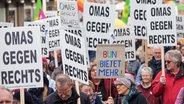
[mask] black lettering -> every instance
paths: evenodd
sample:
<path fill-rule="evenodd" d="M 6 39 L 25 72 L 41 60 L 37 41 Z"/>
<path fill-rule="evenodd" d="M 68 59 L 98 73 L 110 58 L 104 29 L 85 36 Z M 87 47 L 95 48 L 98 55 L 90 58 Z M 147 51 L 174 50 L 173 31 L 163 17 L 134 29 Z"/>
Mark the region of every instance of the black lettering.
<path fill-rule="evenodd" d="M 2 79 L 1 80 L 2 84 L 8 84 L 8 79 L 7 81 L 8 77 L 7 79 L 7 73 L 4 71 L 1 72 L 1 77 Z"/>
<path fill-rule="evenodd" d="M 35 76 L 36 76 L 35 80 L 36 82 L 40 82 L 41 78 L 40 74 L 40 70 L 38 69 L 36 69 L 35 72 Z"/>

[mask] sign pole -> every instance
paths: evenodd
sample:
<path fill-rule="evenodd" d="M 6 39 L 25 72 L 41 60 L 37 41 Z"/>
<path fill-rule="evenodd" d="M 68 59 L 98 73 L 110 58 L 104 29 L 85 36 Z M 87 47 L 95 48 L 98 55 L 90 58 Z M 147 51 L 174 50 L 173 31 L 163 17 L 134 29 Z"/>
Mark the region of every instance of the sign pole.
<path fill-rule="evenodd" d="M 75 81 L 75 84 L 76 90 L 79 96 L 80 96 L 79 85 L 79 82 L 77 81 Z M 81 102 L 80 97 L 77 99 L 77 104 L 81 104 Z"/>
<path fill-rule="evenodd" d="M 144 44 L 145 50 L 145 65 L 143 66 L 148 66 L 148 51 L 147 44 L 147 40 L 143 40 L 146 42 L 144 42 L 145 46 Z"/>
<path fill-rule="evenodd" d="M 110 80 L 110 96 L 112 96 L 111 92 L 112 84 L 111 85 L 112 81 L 111 83 L 111 77 Z"/>
<path fill-rule="evenodd" d="M 165 76 L 165 69 L 164 71 L 165 67 L 164 54 L 164 47 L 162 45 L 161 50 L 161 55 L 162 67 L 162 76 Z"/>
<path fill-rule="evenodd" d="M 57 54 L 56 50 L 54 50 L 54 54 L 55 64 L 55 68 L 59 67 L 58 66 Z"/>
<path fill-rule="evenodd" d="M 20 88 L 20 94 L 21 104 L 25 104 L 25 103 L 24 90 L 24 88 Z"/>

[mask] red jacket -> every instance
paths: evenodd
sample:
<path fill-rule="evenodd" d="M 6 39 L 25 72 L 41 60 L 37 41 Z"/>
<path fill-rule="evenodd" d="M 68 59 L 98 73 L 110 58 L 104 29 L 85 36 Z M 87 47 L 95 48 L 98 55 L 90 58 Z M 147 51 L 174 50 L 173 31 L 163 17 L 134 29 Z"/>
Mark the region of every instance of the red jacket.
<path fill-rule="evenodd" d="M 111 90 L 111 95 L 114 99 L 117 94 L 117 90 L 114 84 L 114 80 L 116 79 L 111 79 L 111 81 L 108 77 L 107 79 L 101 79 L 101 81 L 99 85 L 98 86 L 94 84 L 95 90 L 95 92 L 101 92 L 102 94 L 102 100 L 104 101 L 108 100 L 108 97 L 110 96 L 110 92 Z M 103 89 L 105 92 L 102 91 L 102 92 L 98 90 L 102 90 L 103 87 L 105 89 Z M 111 87 L 110 85 L 111 82 Z M 92 81 L 93 83 L 93 80 Z"/>
<path fill-rule="evenodd" d="M 148 87 L 150 88 L 143 88 L 143 86 L 141 84 L 136 87 L 139 89 L 139 92 L 140 90 L 147 99 L 149 103 L 150 104 L 162 104 L 162 97 L 161 96 L 157 97 L 154 96 L 151 90 L 151 88 L 152 86 Z"/>
<path fill-rule="evenodd" d="M 164 85 L 163 86 L 160 82 L 161 71 L 157 74 L 156 78 L 153 80 L 152 85 L 152 91 L 155 96 L 158 96 L 163 95 L 163 104 L 174 104 L 177 96 L 180 90 L 184 85 L 184 66 L 182 63 L 182 65 L 179 72 L 177 72 L 179 73 L 175 75 L 170 73 L 169 70 L 167 70 L 165 69 L 166 84 Z"/>

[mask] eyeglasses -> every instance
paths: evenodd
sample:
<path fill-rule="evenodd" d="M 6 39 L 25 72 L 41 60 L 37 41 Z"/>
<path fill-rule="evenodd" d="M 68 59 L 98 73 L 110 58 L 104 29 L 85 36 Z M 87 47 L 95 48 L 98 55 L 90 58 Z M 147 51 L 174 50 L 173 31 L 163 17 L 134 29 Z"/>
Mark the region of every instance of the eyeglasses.
<path fill-rule="evenodd" d="M 121 86 L 125 84 L 115 84 L 116 88 L 117 86 Z"/>
<path fill-rule="evenodd" d="M 169 63 L 173 61 L 168 60 L 164 61 L 168 64 L 171 64 Z"/>

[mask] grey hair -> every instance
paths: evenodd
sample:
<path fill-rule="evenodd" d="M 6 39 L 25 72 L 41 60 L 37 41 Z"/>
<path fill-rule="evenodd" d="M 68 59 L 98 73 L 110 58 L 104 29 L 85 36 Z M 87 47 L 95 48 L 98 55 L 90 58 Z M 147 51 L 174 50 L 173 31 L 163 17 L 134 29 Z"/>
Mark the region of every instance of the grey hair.
<path fill-rule="evenodd" d="M 170 50 L 166 53 L 165 58 L 172 59 L 170 60 L 177 64 L 177 66 L 180 66 L 182 61 L 182 56 L 180 52 L 181 51 L 175 50 Z"/>
<path fill-rule="evenodd" d="M 58 74 L 56 77 L 56 86 L 58 82 L 59 84 L 60 82 L 61 86 L 67 85 L 65 84 L 70 85 L 72 85 L 72 81 L 68 75 L 62 74 Z"/>
<path fill-rule="evenodd" d="M 4 86 L 1 86 L 0 84 L 0 90 L 5 90 L 8 91 L 12 96 L 12 91 Z"/>
<path fill-rule="evenodd" d="M 149 72 L 148 73 L 152 76 L 153 76 L 153 72 L 152 68 L 148 67 L 143 67 L 141 71 L 141 76 L 143 71 Z"/>
<path fill-rule="evenodd" d="M 155 46 L 154 48 L 153 46 L 153 50 L 152 48 L 153 52 L 155 52 L 156 49 L 159 49 L 161 52 L 161 48 L 159 46 Z"/>

